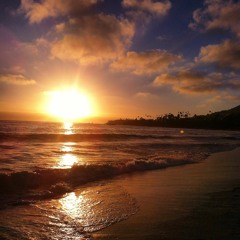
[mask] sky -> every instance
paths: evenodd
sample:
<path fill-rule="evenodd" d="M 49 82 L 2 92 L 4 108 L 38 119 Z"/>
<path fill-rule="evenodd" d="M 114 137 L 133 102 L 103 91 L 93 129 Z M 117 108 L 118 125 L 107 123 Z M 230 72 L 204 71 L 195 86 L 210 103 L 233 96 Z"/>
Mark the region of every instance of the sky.
<path fill-rule="evenodd" d="M 149 115 L 154 117 L 158 115 L 171 112 L 188 111 L 193 114 L 204 114 L 230 108 L 239 105 L 240 99 L 240 1 L 229 0 L 164 0 L 160 1 L 150 0 L 20 0 L 0 0 L 0 113 L 0 118 L 21 113 L 23 118 L 27 116 L 36 119 L 42 114 L 47 114 L 46 108 L 51 92 L 72 88 L 78 89 L 89 97 L 93 106 L 92 117 L 108 119 L 143 116 Z"/>

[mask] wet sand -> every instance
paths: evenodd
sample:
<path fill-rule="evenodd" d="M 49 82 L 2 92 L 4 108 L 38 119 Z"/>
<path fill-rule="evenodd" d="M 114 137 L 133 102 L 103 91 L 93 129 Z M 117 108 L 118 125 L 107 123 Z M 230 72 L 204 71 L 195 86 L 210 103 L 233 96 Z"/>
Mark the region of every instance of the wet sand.
<path fill-rule="evenodd" d="M 158 170 L 123 176 L 115 179 L 110 183 L 117 186 L 121 185 L 133 197 L 137 200 L 139 207 L 139 211 L 133 216 L 126 220 L 99 231 L 93 234 L 94 239 L 99 240 L 116 239 L 135 240 L 151 240 L 155 239 L 174 240 L 188 240 L 192 239 L 201 240 L 213 239 L 222 240 L 235 240 L 240 239 L 240 148 L 231 151 L 214 154 L 204 161 L 200 163 L 171 168 L 163 170 Z"/>

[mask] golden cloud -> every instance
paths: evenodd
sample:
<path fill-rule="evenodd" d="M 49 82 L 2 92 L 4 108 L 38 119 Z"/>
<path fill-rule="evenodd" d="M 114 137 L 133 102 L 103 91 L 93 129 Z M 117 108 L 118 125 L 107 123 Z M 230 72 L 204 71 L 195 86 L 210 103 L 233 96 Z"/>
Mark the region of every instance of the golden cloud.
<path fill-rule="evenodd" d="M 157 99 L 158 97 L 158 96 L 149 92 L 137 92 L 134 96 L 134 97 L 144 99 Z"/>
<path fill-rule="evenodd" d="M 156 15 L 163 16 L 167 14 L 171 7 L 171 2 L 167 0 L 163 2 L 155 2 L 151 0 L 123 0 L 122 3 L 123 6 L 127 8 L 132 8 L 143 11 L 151 13 Z"/>
<path fill-rule="evenodd" d="M 64 16 L 70 14 L 78 14 L 86 12 L 87 10 L 99 2 L 99 0 L 87 0 L 89 1 L 82 0 L 78 1 L 74 0 L 41 0 L 37 2 L 32 0 L 21 0 L 21 5 L 19 9 L 19 12 L 23 12 L 26 16 L 30 23 L 39 23 L 43 20 L 47 18 L 52 17 Z"/>
<path fill-rule="evenodd" d="M 55 40 L 49 46 L 52 57 L 64 60 L 77 62 L 84 65 L 99 63 L 103 63 L 107 61 L 115 59 L 125 53 L 126 49 L 131 45 L 131 41 L 135 31 L 135 24 L 122 17 L 118 17 L 101 13 L 94 13 L 91 8 L 103 0 L 91 0 L 87 1 L 83 0 L 41 0 L 37 2 L 32 0 L 22 0 L 21 3 L 20 11 L 24 12 L 30 23 L 39 23 L 46 18 L 53 17 L 65 16 L 65 18 L 61 19 L 61 22 L 56 24 L 54 29 L 52 29 L 52 36 L 55 36 Z"/>
<path fill-rule="evenodd" d="M 154 86 L 170 85 L 174 91 L 181 93 L 188 94 L 195 94 L 210 93 L 228 89 L 237 90 L 235 89 L 240 89 L 240 85 L 238 81 L 231 76 L 229 77 L 221 73 L 216 72 L 210 73 L 199 72 L 192 69 L 186 69 L 184 70 L 180 70 L 174 73 L 167 73 L 160 75 L 156 77 L 153 83 Z"/>
<path fill-rule="evenodd" d="M 20 74 L 7 74 L 5 75 L 0 75 L 0 82 L 7 83 L 5 84 L 20 85 L 32 85 L 36 84 L 36 81 L 32 79 L 29 79 L 24 76 Z"/>
<path fill-rule="evenodd" d="M 211 63 L 223 68 L 225 68 L 240 69 L 240 41 L 235 41 L 227 40 L 220 44 L 210 45 L 200 48 L 200 52 L 199 56 L 194 60 L 198 63 Z"/>
<path fill-rule="evenodd" d="M 119 19 L 114 16 L 110 15 L 98 14 L 93 15 L 85 16 L 78 18 L 71 18 L 66 27 L 66 31 L 62 38 L 53 43 L 52 47 L 51 52 L 53 56 L 62 60 L 72 60 L 80 63 L 81 64 L 91 64 L 104 62 L 121 56 L 130 45 L 133 36 L 135 31 L 134 24 L 125 19 Z"/>
<path fill-rule="evenodd" d="M 113 66 L 118 69 L 124 61 L 124 55 L 131 44 L 132 39 L 135 33 L 136 28 L 135 23 L 122 16 L 118 17 L 101 13 L 94 13 L 91 8 L 103 0 L 91 0 L 87 1 L 83 0 L 41 0 L 37 1 L 29 0 L 22 0 L 19 10 L 25 14 L 30 23 L 39 23 L 45 19 L 51 17 L 55 18 L 61 16 L 65 16 L 65 19 L 61 19 L 61 22 L 57 24 L 53 30 L 53 35 L 55 35 L 55 39 L 49 47 L 53 58 L 70 61 L 74 61 L 84 65 L 103 63 L 117 59 L 122 57 L 122 63 L 115 63 Z M 144 71 L 139 69 L 133 72 L 137 74 L 155 72 L 159 72 L 158 68 L 163 69 L 167 68 L 168 66 L 181 58 L 180 56 L 174 55 L 161 50 L 156 53 L 143 53 L 136 57 L 131 53 L 127 54 L 126 61 L 132 61 L 128 58 L 134 58 L 138 60 L 137 64 L 141 67 L 145 67 Z M 127 8 L 135 9 L 160 16 L 165 15 L 171 7 L 171 2 L 168 0 L 161 2 L 157 2 L 150 0 L 123 0 L 122 5 Z M 150 55 L 147 61 L 147 55 Z"/>
<path fill-rule="evenodd" d="M 220 0 L 206 0 L 205 3 L 205 8 L 203 9 L 198 9 L 194 11 L 193 16 L 193 21 L 189 26 L 194 29 L 210 30 L 217 29 L 225 29 L 230 30 L 234 33 L 240 38 L 240 4 L 239 2 Z"/>
<path fill-rule="evenodd" d="M 135 74 L 140 75 L 150 74 L 162 72 L 162 71 L 167 69 L 170 65 L 174 64 L 182 60 L 182 56 L 178 55 L 172 54 L 164 50 L 153 50 L 151 51 L 143 52 L 139 53 L 135 52 L 129 52 L 123 57 L 116 61 L 117 62 L 112 63 L 111 68 L 116 71 L 130 71 Z"/>

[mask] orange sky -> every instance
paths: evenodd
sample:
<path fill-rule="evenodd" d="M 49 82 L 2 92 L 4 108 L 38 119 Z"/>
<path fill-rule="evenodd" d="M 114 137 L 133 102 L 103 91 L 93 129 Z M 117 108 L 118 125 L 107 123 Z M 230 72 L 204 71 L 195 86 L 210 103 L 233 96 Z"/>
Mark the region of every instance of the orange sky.
<path fill-rule="evenodd" d="M 0 27 L 0 108 L 0 119 L 8 119 L 51 120 L 60 113 L 50 114 L 49 107 L 52 101 L 47 92 L 67 91 L 73 89 L 88 97 L 91 104 L 91 113 L 88 119 L 78 118 L 82 121 L 104 121 L 98 119 L 106 119 L 132 117 L 150 115 L 154 117 L 158 115 L 171 112 L 188 111 L 194 114 L 203 114 L 233 107 L 239 104 L 240 98 L 240 61 L 239 57 L 240 45 L 239 15 L 240 3 L 236 1 L 210 0 L 206 1 L 174 0 L 157 1 L 149 0 L 118 0 L 114 1 L 104 0 L 81 1 L 75 0 L 13 0 L 0 3 L 1 22 Z M 60 106 L 54 105 L 62 115 L 69 114 L 71 108 L 79 111 L 81 104 L 78 100 L 74 103 L 68 102 L 69 108 L 59 99 Z"/>

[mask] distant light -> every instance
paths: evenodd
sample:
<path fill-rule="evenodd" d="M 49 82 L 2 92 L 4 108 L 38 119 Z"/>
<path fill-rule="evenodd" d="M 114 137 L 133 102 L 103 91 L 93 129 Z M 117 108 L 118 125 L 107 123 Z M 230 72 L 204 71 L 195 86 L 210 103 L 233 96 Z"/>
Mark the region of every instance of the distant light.
<path fill-rule="evenodd" d="M 184 134 L 184 130 L 180 130 L 180 133 L 183 134 Z"/>

